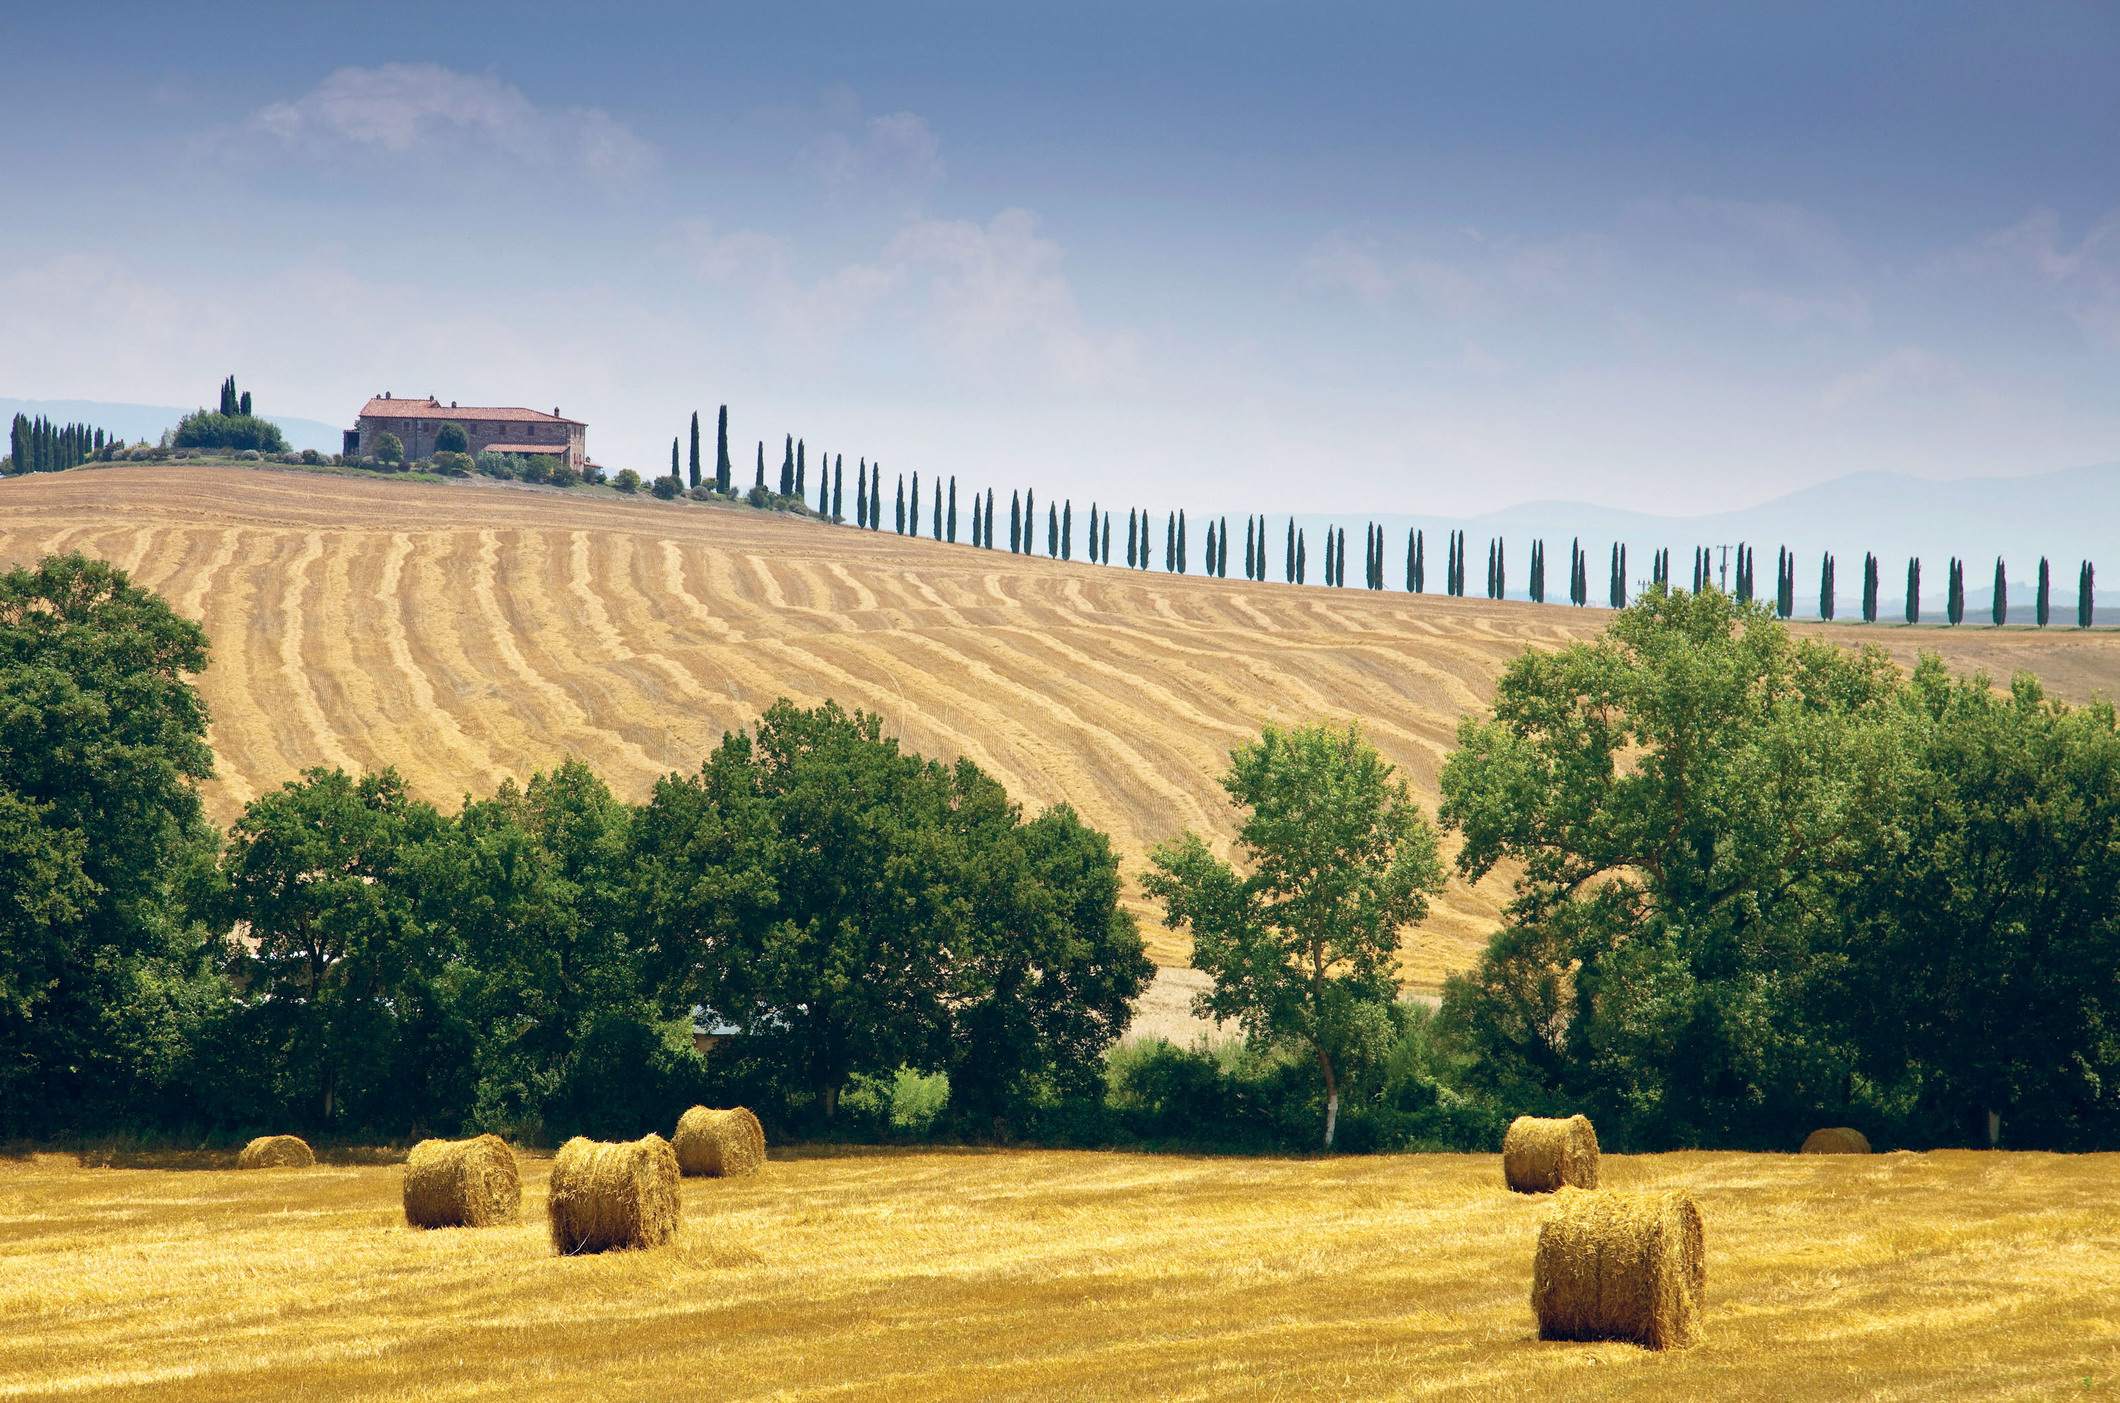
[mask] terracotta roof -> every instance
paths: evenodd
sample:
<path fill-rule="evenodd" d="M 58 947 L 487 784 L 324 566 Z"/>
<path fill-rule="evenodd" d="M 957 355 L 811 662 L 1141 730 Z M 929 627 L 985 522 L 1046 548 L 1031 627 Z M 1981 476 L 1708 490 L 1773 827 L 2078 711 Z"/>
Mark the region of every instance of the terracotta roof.
<path fill-rule="evenodd" d="M 377 397 L 369 400 L 360 413 L 360 417 L 403 418 L 438 418 L 454 422 L 481 421 L 526 421 L 575 424 L 583 422 L 519 407 L 485 407 L 444 405 L 431 398 L 407 399 Z"/>

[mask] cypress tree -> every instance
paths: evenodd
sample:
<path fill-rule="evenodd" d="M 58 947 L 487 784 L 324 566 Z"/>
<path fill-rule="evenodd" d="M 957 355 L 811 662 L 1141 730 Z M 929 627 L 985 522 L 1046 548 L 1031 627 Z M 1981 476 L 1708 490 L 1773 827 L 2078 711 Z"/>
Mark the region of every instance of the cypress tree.
<path fill-rule="evenodd" d="M 909 524 L 909 534 L 917 538 L 920 530 L 921 506 L 920 478 L 917 469 L 912 475 Z"/>
<path fill-rule="evenodd" d="M 900 473 L 896 479 L 895 520 L 895 532 L 902 536 L 907 533 L 907 509 L 906 486 L 904 475 Z"/>
<path fill-rule="evenodd" d="M 820 455 L 820 483 L 818 505 L 819 516 L 828 521 L 833 517 L 833 494 L 830 468 L 831 464 L 831 455 Z"/>
<path fill-rule="evenodd" d="M 1047 530 L 1047 549 L 1049 558 L 1059 558 L 1059 520 L 1057 507 L 1049 503 Z"/>
<path fill-rule="evenodd" d="M 1288 525 L 1285 567 L 1284 573 L 1286 582 L 1297 583 L 1298 532 L 1292 516 Z"/>
<path fill-rule="evenodd" d="M 670 467 L 669 476 L 673 478 L 680 478 L 680 439 L 673 437 L 670 459 Z"/>
<path fill-rule="evenodd" d="M 1620 609 L 1626 606 L 1625 565 L 1625 547 L 1615 542 L 1610 562 L 1609 599 L 1611 609 Z"/>
<path fill-rule="evenodd" d="M 835 455 L 833 475 L 831 508 L 830 517 L 835 522 L 843 520 L 843 455 Z"/>
<path fill-rule="evenodd" d="M 944 515 L 943 486 L 939 479 L 932 483 L 931 493 L 932 503 L 930 529 L 931 539 L 939 542 L 943 540 L 944 528 Z"/>
<path fill-rule="evenodd" d="M 1035 553 L 1035 489 L 1026 489 L 1023 523 L 1022 546 L 1021 554 L 1029 555 Z"/>
<path fill-rule="evenodd" d="M 1177 562 L 1176 573 L 1183 574 L 1188 573 L 1189 555 L 1187 533 L 1187 518 L 1184 510 L 1180 509 L 1177 514 Z"/>
<path fill-rule="evenodd" d="M 1230 527 L 1225 516 L 1220 521 L 1216 561 L 1217 565 L 1217 577 L 1227 579 L 1228 549 Z"/>
<path fill-rule="evenodd" d="M 784 453 L 784 460 L 780 470 L 779 485 L 779 494 L 784 497 L 794 495 L 794 441 L 792 435 L 787 435 Z M 901 478 L 901 505 L 903 495 Z"/>
<path fill-rule="evenodd" d="M 731 490 L 732 465 L 728 447 L 728 418 L 727 405 L 720 406 L 717 433 L 716 489 L 725 494 Z"/>
<path fill-rule="evenodd" d="M 2036 626 L 2042 629 L 2048 625 L 2050 613 L 2050 577 L 2048 558 L 2042 557 L 2039 564 L 2035 599 L 2035 610 Z"/>
<path fill-rule="evenodd" d="M 1506 599 L 1507 566 L 1506 561 L 1506 541 L 1502 538 L 1495 538 L 1495 592 L 1493 597 L 1498 600 Z"/>
<path fill-rule="evenodd" d="M 1217 577 L 1218 528 L 1215 519 L 1210 519 L 1207 526 L 1204 556 L 1204 572 L 1209 578 Z"/>
<path fill-rule="evenodd" d="M 792 495 L 801 498 L 806 497 L 806 447 L 804 441 L 798 439 L 796 447 L 794 490 Z"/>
<path fill-rule="evenodd" d="M 689 487 L 696 489 L 701 486 L 701 436 L 698 411 L 694 411 L 691 416 L 688 469 Z"/>
<path fill-rule="evenodd" d="M 1905 620 L 1908 625 L 1918 624 L 1919 619 L 1920 576 L 1921 576 L 1919 557 L 1910 557 L 1907 574 L 1905 602 Z"/>
<path fill-rule="evenodd" d="M 1866 552 L 1864 572 L 1862 615 L 1864 624 L 1873 624 L 1877 621 L 1880 578 L 1879 563 L 1874 554 Z"/>
<path fill-rule="evenodd" d="M 1822 558 L 1819 607 L 1821 621 L 1832 622 L 1835 612 L 1835 567 L 1833 555 L 1828 551 Z"/>
<path fill-rule="evenodd" d="M 1300 584 L 1307 583 L 1307 545 L 1304 532 L 1297 530 L 1295 536 L 1294 582 Z"/>
<path fill-rule="evenodd" d="M 1328 527 L 1325 533 L 1325 553 L 1323 565 L 1323 575 L 1325 586 L 1330 587 L 1335 586 L 1335 553 L 1336 549 L 1335 532 L 1332 528 Z"/>
<path fill-rule="evenodd" d="M 1416 529 L 1411 534 L 1410 554 L 1411 562 L 1409 587 L 1412 592 L 1425 593 L 1425 547 L 1424 534 Z"/>
<path fill-rule="evenodd" d="M 1166 526 L 1166 538 L 1165 569 L 1167 573 L 1175 571 L 1177 567 L 1178 552 L 1177 519 L 1176 512 L 1167 515 Z"/>
<path fill-rule="evenodd" d="M 2088 629 L 2094 621 L 2094 569 L 2090 561 L 2084 560 L 2079 569 L 2079 583 L 2077 612 L 2078 628 Z"/>
<path fill-rule="evenodd" d="M 1099 557 L 1102 562 L 1108 564 L 1111 550 L 1111 514 L 1107 513 L 1103 515 L 1101 534 L 1099 545 Z"/>
<path fill-rule="evenodd" d="M 1543 604 L 1545 600 L 1545 552 L 1542 540 L 1534 540 L 1530 561 L 1527 593 L 1532 602 Z"/>
<path fill-rule="evenodd" d="M 995 534 L 996 506 L 994 492 L 990 487 L 985 495 L 983 539 L 985 548 L 990 550 L 995 549 Z"/>
<path fill-rule="evenodd" d="M 2000 627 L 2007 622 L 2007 586 L 2003 559 L 1998 556 L 1996 563 L 1991 608 L 1991 619 L 1993 626 Z"/>
<path fill-rule="evenodd" d="M 1256 518 L 1248 516 L 1244 559 L 1245 579 L 1250 580 L 1256 579 L 1255 536 Z"/>
<path fill-rule="evenodd" d="M 957 480 L 952 474 L 949 484 L 947 524 L 947 538 L 949 543 L 953 544 L 957 543 L 958 520 Z"/>
<path fill-rule="evenodd" d="M 1012 492 L 1010 545 L 1011 553 L 1020 553 L 1022 545 L 1021 495 Z"/>
<path fill-rule="evenodd" d="M 1947 596 L 1947 620 L 1949 625 L 1956 626 L 1962 622 L 1964 605 L 1962 561 L 1952 556 L 1948 569 Z"/>
<path fill-rule="evenodd" d="M 857 483 L 856 522 L 857 528 L 867 529 L 869 513 L 869 501 L 868 478 L 865 458 L 858 459 L 857 474 Z"/>
<path fill-rule="evenodd" d="M 1129 512 L 1125 562 L 1127 568 L 1131 569 L 1136 567 L 1137 559 L 1137 518 L 1135 509 L 1130 508 Z"/>
<path fill-rule="evenodd" d="M 1098 504 L 1093 500 L 1089 513 L 1087 537 L 1086 541 L 1089 563 L 1099 563 L 1099 515 Z"/>
<path fill-rule="evenodd" d="M 764 484 L 763 440 L 761 440 L 758 445 L 757 472 L 755 483 L 756 487 L 762 489 Z"/>

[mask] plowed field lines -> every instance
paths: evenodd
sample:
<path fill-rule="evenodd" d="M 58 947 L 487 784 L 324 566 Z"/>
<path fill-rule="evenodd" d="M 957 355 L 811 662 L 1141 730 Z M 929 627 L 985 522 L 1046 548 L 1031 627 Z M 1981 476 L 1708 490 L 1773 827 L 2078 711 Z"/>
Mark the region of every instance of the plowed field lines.
<path fill-rule="evenodd" d="M 396 767 L 418 792 L 444 805 L 575 753 L 636 800 L 661 772 L 694 767 L 725 731 L 748 726 L 777 696 L 870 709 L 910 748 L 935 757 L 971 756 L 1031 809 L 1064 800 L 1113 837 L 1134 871 L 1147 847 L 1190 826 L 1226 843 L 1229 813 L 1216 781 L 1230 748 L 1269 721 L 1356 718 L 1430 805 L 1459 717 L 1484 705 L 1500 667 L 1521 649 L 1590 636 L 1603 611 L 1188 578 L 987 552 L 729 508 L 585 497 L 478 482 L 445 486 L 223 468 L 141 466 L 19 478 L 0 483 L 0 560 L 24 564 L 57 549 L 79 549 L 119 563 L 210 631 L 214 662 L 203 679 L 220 771 L 208 794 L 217 821 L 309 766 Z M 2084 697 L 2120 681 L 2120 652 L 2103 633 L 1840 628 L 1835 638 L 1880 641 L 1908 661 L 1921 646 L 1998 675 L 2029 667 L 2065 696 Z M 1426 990 L 1469 960 L 1492 929 L 1503 887 L 1494 879 L 1476 889 L 1455 882 L 1403 952 L 1407 981 Z M 1184 942 L 1150 924 L 1152 950 L 1164 964 L 1185 963 Z"/>

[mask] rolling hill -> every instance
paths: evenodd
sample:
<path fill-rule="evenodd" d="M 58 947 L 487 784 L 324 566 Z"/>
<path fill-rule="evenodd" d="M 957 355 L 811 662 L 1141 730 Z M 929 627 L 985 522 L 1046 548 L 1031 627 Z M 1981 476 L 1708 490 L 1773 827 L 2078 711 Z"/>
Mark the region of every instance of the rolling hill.
<path fill-rule="evenodd" d="M 220 771 L 208 794 L 217 821 L 307 766 L 396 767 L 420 793 L 445 805 L 576 753 L 636 800 L 660 773 L 694 767 L 726 730 L 747 726 L 778 696 L 868 708 L 914 751 L 973 758 L 1030 808 L 1065 801 L 1114 838 L 1132 871 L 1149 846 L 1190 826 L 1226 841 L 1229 813 L 1217 782 L 1229 749 L 1267 721 L 1357 718 L 1429 805 L 1459 717 L 1484 705 L 1500 667 L 1519 651 L 1592 635 L 1608 616 L 1600 610 L 1169 576 L 991 552 L 728 507 L 477 482 L 434 484 L 242 468 L 127 465 L 0 481 L 0 562 L 21 563 L 74 548 L 114 561 L 209 629 L 214 661 L 202 679 Z M 1930 646 L 1961 666 L 2033 670 L 2067 697 L 2120 689 L 2120 650 L 2105 632 L 1841 627 L 1829 635 L 1882 642 L 1903 660 Z M 1471 959 L 1492 929 L 1503 890 L 1495 879 L 1473 889 L 1455 881 L 1403 952 L 1408 986 L 1427 991 Z M 1182 967 L 1184 941 L 1145 920 L 1157 961 Z"/>

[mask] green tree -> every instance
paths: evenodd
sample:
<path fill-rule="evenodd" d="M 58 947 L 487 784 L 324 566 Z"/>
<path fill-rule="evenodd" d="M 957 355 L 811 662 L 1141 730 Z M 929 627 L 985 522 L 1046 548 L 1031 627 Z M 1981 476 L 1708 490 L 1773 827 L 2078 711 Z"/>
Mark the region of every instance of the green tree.
<path fill-rule="evenodd" d="M 616 490 L 629 494 L 637 493 L 641 485 L 641 478 L 634 469 L 623 469 L 614 476 L 612 484 Z"/>
<path fill-rule="evenodd" d="M 1991 595 L 1991 623 L 1998 628 L 2007 622 L 2008 603 L 2007 584 L 2003 559 L 1998 556 L 1996 563 Z"/>
<path fill-rule="evenodd" d="M 256 948 L 239 962 L 253 997 L 255 1037 L 276 1071 L 275 1095 L 312 1126 L 379 1131 L 404 1122 L 406 1060 L 400 1056 L 409 1029 L 431 1018 L 444 955 L 417 912 L 421 846 L 439 836 L 444 822 L 431 806 L 413 799 L 393 770 L 354 778 L 337 769 L 316 768 L 253 801 L 232 829 L 223 865 L 231 917 L 246 924 Z"/>
<path fill-rule="evenodd" d="M 1442 776 L 1442 822 L 1465 835 L 1456 865 L 1475 881 L 1505 861 L 1518 869 L 1503 926 L 1474 970 L 1446 986 L 1445 1022 L 1477 1060 L 1479 1084 L 1528 1109 L 1588 1105 L 1620 1144 L 1783 1144 L 1845 1088 L 1851 1054 L 1817 1029 L 1814 953 L 1837 921 L 1840 898 L 1893 828 L 1905 764 L 1896 670 L 1880 650 L 1851 653 L 1792 636 L 1761 605 L 1741 606 L 1720 591 L 1674 593 L 1654 586 L 1592 642 L 1518 658 L 1501 678 L 1490 720 L 1465 719 Z"/>
<path fill-rule="evenodd" d="M 719 411 L 717 431 L 716 490 L 726 495 L 731 491 L 732 465 L 728 447 L 728 413 L 726 405 L 722 405 Z"/>
<path fill-rule="evenodd" d="M 698 412 L 694 411 L 691 416 L 690 427 L 689 454 L 687 462 L 688 486 L 693 489 L 698 489 L 701 485 L 702 466 L 701 457 L 701 433 Z"/>
<path fill-rule="evenodd" d="M 2035 618 L 2037 627 L 2042 628 L 2047 627 L 2050 616 L 2051 594 L 2050 566 L 2047 558 L 2042 557 L 2039 564 L 2035 597 Z"/>
<path fill-rule="evenodd" d="M 452 421 L 445 421 L 437 429 L 435 439 L 435 451 L 468 454 L 470 450 L 469 437 L 463 425 Z"/>
<path fill-rule="evenodd" d="M 1257 742 L 1234 749 L 1223 786 L 1241 813 L 1235 841 L 1243 872 L 1216 858 L 1193 831 L 1154 850 L 1143 888 L 1164 906 L 1166 924 L 1192 930 L 1195 965 L 1213 979 L 1213 989 L 1195 999 L 1199 1014 L 1238 1021 L 1255 1047 L 1291 1042 L 1316 1061 L 1325 1092 L 1324 1146 L 1334 1144 L 1342 1082 L 1357 1063 L 1375 1056 L 1390 1027 L 1389 1010 L 1396 997 L 1394 966 L 1402 929 L 1426 916 L 1429 895 L 1443 886 L 1435 835 L 1395 772 L 1351 725 L 1343 730 L 1320 723 L 1285 731 L 1269 725 Z"/>
<path fill-rule="evenodd" d="M 206 711 L 188 678 L 207 666 L 204 632 L 112 566 L 71 553 L 0 574 L 0 1123 L 11 1135 L 104 1127 L 120 1116 L 148 1115 L 170 1072 L 187 1009 L 198 1001 L 204 934 L 188 918 L 189 901 L 211 867 L 214 836 L 202 819 L 196 784 L 211 775 Z"/>
<path fill-rule="evenodd" d="M 404 457 L 404 450 L 402 442 L 395 434 L 385 431 L 376 440 L 376 457 L 379 462 L 392 465 L 402 464 Z"/>

